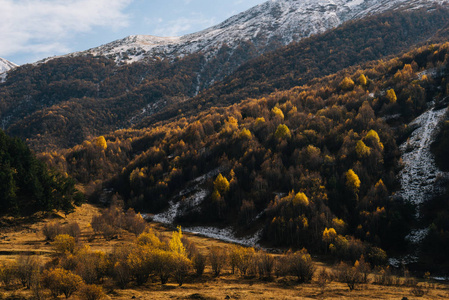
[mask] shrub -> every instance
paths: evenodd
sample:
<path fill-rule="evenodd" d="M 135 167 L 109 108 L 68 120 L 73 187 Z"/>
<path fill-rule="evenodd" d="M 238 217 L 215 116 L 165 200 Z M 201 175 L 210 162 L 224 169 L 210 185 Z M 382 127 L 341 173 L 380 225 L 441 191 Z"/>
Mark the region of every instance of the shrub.
<path fill-rule="evenodd" d="M 145 245 L 149 246 L 153 248 L 162 248 L 162 244 L 163 245 L 159 238 L 156 236 L 153 230 L 154 229 L 149 229 L 149 230 L 142 233 L 138 236 L 137 240 L 137 244 L 141 246 L 145 246 Z"/>
<path fill-rule="evenodd" d="M 71 222 L 64 226 L 56 222 L 52 222 L 50 223 L 46 223 L 43 228 L 42 231 L 46 239 L 50 241 L 54 241 L 57 235 L 63 234 L 67 234 L 73 237 L 74 237 L 77 241 L 81 233 L 81 231 L 79 225 L 77 222 Z"/>
<path fill-rule="evenodd" d="M 113 266 L 113 278 L 116 284 L 122 289 L 124 289 L 131 280 L 131 272 L 129 267 L 126 261 L 117 261 Z"/>
<path fill-rule="evenodd" d="M 52 245 L 56 253 L 60 255 L 67 253 L 74 253 L 76 244 L 75 238 L 67 234 L 61 234 L 56 236 L 54 241 Z"/>
<path fill-rule="evenodd" d="M 287 257 L 286 257 L 290 275 L 293 275 L 297 277 L 298 282 L 305 283 L 311 282 L 313 275 L 315 271 L 315 267 L 311 257 L 308 253 L 306 249 L 303 249 L 294 253 L 287 253 Z"/>
<path fill-rule="evenodd" d="M 76 222 L 71 222 L 66 225 L 62 227 L 62 233 L 68 234 L 69 235 L 73 237 L 77 240 L 78 240 L 81 234 L 81 230 L 78 223 L 75 221 Z"/>
<path fill-rule="evenodd" d="M 193 264 L 193 268 L 195 269 L 195 273 L 199 276 L 201 276 L 203 275 L 206 264 L 207 258 L 206 260 L 206 256 L 198 252 L 194 255 L 192 260 Z"/>
<path fill-rule="evenodd" d="M 56 222 L 52 222 L 50 223 L 46 223 L 43 227 L 42 231 L 46 239 L 46 240 L 53 241 L 54 241 L 55 237 L 60 234 L 62 233 L 62 225 Z"/>
<path fill-rule="evenodd" d="M 144 232 L 147 226 L 147 222 L 144 220 L 140 214 L 136 214 L 134 210 L 131 208 L 129 208 L 124 217 L 125 229 L 130 232 L 135 234 L 137 236 Z"/>
<path fill-rule="evenodd" d="M 127 261 L 132 276 L 135 280 L 137 285 L 141 285 L 145 283 L 148 279 L 151 272 L 152 272 L 152 268 L 154 260 L 154 254 L 151 248 L 147 246 L 139 246 L 134 249 L 128 256 Z"/>
<path fill-rule="evenodd" d="M 72 294 L 78 290 L 82 283 L 81 277 L 69 271 L 60 268 L 44 271 L 43 276 L 43 285 L 50 290 L 52 296 L 56 298 L 58 295 L 64 294 L 66 298 L 69 298 Z"/>
<path fill-rule="evenodd" d="M 247 248 L 239 246 L 233 246 L 231 250 L 229 255 L 231 267 L 232 267 L 232 271 L 234 274 L 235 268 L 237 268 L 242 276 L 245 276 L 252 265 L 256 265 L 255 258 L 255 252 L 253 248 Z"/>
<path fill-rule="evenodd" d="M 261 278 L 271 278 L 274 267 L 274 265 L 275 261 L 273 256 L 265 252 L 259 252 L 256 259 L 257 263 L 257 267 L 260 279 Z"/>
<path fill-rule="evenodd" d="M 317 283 L 322 293 L 324 293 L 324 291 L 327 285 L 332 282 L 333 276 L 323 268 L 322 267 L 319 273 L 318 272 Z"/>
<path fill-rule="evenodd" d="M 83 285 L 81 289 L 80 290 L 80 295 L 81 299 L 86 300 L 98 300 L 102 299 L 105 295 L 101 287 L 96 285 Z"/>
<path fill-rule="evenodd" d="M 7 264 L 1 264 L 0 267 L 0 280 L 5 286 L 9 286 L 16 278 L 17 276 L 17 265 L 14 263 L 11 263 Z"/>
<path fill-rule="evenodd" d="M 222 249 L 216 246 L 213 246 L 210 251 L 209 255 L 209 259 L 214 274 L 217 278 L 220 274 L 225 264 L 226 264 L 227 258 L 226 252 Z"/>
<path fill-rule="evenodd" d="M 184 282 L 192 266 L 192 264 L 190 260 L 186 257 L 182 255 L 174 253 L 173 256 L 173 264 L 174 262 L 173 274 L 176 282 L 180 285 L 181 287 Z"/>
<path fill-rule="evenodd" d="M 335 277 L 339 282 L 346 283 L 350 290 L 351 291 L 355 289 L 357 285 L 361 283 L 362 281 L 362 277 L 360 273 L 357 269 L 356 267 L 352 267 L 347 264 L 343 262 L 342 262 L 337 266 L 336 270 Z"/>
<path fill-rule="evenodd" d="M 174 257 L 173 253 L 164 250 L 156 249 L 153 253 L 151 264 L 151 267 L 154 272 L 160 279 L 162 284 L 167 284 L 168 280 L 172 274 L 175 264 Z"/>
<path fill-rule="evenodd" d="M 370 274 L 371 269 L 370 265 L 366 262 L 365 261 L 364 256 L 362 255 L 359 260 L 355 262 L 354 266 L 356 269 L 361 275 L 361 282 L 364 283 L 368 283 L 369 279 L 368 278 L 369 272 Z"/>
<path fill-rule="evenodd" d="M 131 273 L 130 268 L 127 262 L 127 259 L 132 250 L 130 246 L 121 245 L 116 247 L 115 247 L 109 261 L 110 267 L 110 274 L 115 282 L 120 288 L 124 289 L 131 280 Z"/>
<path fill-rule="evenodd" d="M 75 270 L 77 274 L 81 276 L 86 283 L 90 284 L 101 281 L 104 276 L 106 276 L 109 263 L 105 253 L 100 251 L 96 252 L 90 251 L 89 247 L 86 247 L 77 253 L 76 257 L 77 265 Z"/>
<path fill-rule="evenodd" d="M 101 234 L 106 240 L 110 240 L 114 238 L 118 233 L 118 228 L 109 224 L 104 220 L 102 216 L 94 216 L 92 219 L 91 224 L 92 228 L 96 234 Z"/>
<path fill-rule="evenodd" d="M 17 276 L 20 281 L 21 281 L 22 285 L 28 289 L 32 288 L 31 287 L 33 277 L 35 273 L 39 272 L 39 262 L 37 258 L 33 256 L 20 256 L 17 261 Z"/>

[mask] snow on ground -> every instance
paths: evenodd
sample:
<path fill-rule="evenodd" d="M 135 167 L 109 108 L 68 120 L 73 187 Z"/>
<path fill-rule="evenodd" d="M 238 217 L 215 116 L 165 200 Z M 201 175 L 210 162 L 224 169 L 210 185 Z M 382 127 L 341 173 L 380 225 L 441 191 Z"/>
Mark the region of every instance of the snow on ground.
<path fill-rule="evenodd" d="M 423 228 L 425 229 L 420 229 L 412 230 L 412 232 L 404 238 L 409 241 L 413 244 L 418 244 L 422 241 L 423 241 L 429 232 L 429 229 L 427 228 Z"/>
<path fill-rule="evenodd" d="M 172 224 L 177 216 L 184 214 L 187 210 L 192 209 L 197 209 L 203 201 L 209 194 L 209 192 L 203 189 L 201 186 L 204 182 L 210 178 L 214 177 L 220 173 L 220 169 L 217 168 L 193 180 L 190 185 L 194 185 L 183 190 L 173 199 L 169 201 L 169 208 L 164 212 L 157 214 L 153 216 L 153 221 L 165 224 Z M 179 200 L 180 197 L 183 197 L 189 194 L 193 194 L 185 199 Z"/>
<path fill-rule="evenodd" d="M 254 234 L 249 236 L 243 237 L 236 237 L 234 231 L 230 228 L 224 228 L 220 229 L 215 227 L 198 226 L 196 227 L 183 227 L 182 229 L 183 231 L 192 233 L 219 240 L 223 241 L 237 244 L 245 246 L 252 247 L 257 246 L 262 234 L 262 228 Z"/>
<path fill-rule="evenodd" d="M 187 212 L 199 209 L 200 205 L 209 194 L 209 191 L 203 189 L 201 186 L 207 180 L 216 176 L 222 171 L 218 168 L 208 173 L 201 176 L 191 181 L 192 187 L 189 187 L 179 193 L 176 198 L 178 199 L 187 195 L 191 195 L 183 200 L 176 201 L 173 198 L 169 203 L 169 208 L 165 211 L 153 216 L 152 221 L 165 224 L 173 224 L 177 216 L 181 216 Z M 221 228 L 206 226 L 196 226 L 192 227 L 183 227 L 182 230 L 207 237 L 246 246 L 256 246 L 262 234 L 262 230 L 257 231 L 255 234 L 244 237 L 236 237 L 236 235 L 232 228 Z M 146 214 L 143 214 L 145 219 Z"/>
<path fill-rule="evenodd" d="M 430 149 L 431 144 L 434 140 L 438 128 L 437 126 L 447 112 L 447 108 L 438 110 L 431 108 L 413 121 L 409 126 L 417 128 L 406 142 L 399 147 L 403 153 L 402 158 L 404 165 L 403 170 L 399 173 L 402 190 L 398 193 L 406 200 L 415 204 L 420 204 L 430 199 L 434 195 L 440 191 L 437 184 L 437 178 L 447 176 L 446 174 L 438 170 Z"/>
<path fill-rule="evenodd" d="M 176 217 L 182 215 L 185 210 L 181 208 L 181 203 L 184 202 L 183 204 L 187 205 L 188 208 L 195 208 L 199 206 L 207 196 L 209 193 L 204 190 L 200 190 L 188 198 L 184 200 L 176 202 L 170 201 L 168 210 L 162 213 L 154 215 L 153 221 L 165 224 L 171 224 L 175 221 Z"/>
<path fill-rule="evenodd" d="M 432 107 L 414 120 L 408 126 L 412 128 L 416 127 L 408 140 L 400 146 L 404 167 L 399 176 L 401 188 L 397 195 L 401 196 L 405 200 L 418 205 L 423 203 L 431 199 L 431 197 L 441 192 L 441 188 L 438 185 L 437 179 L 447 177 L 446 173 L 440 171 L 437 167 L 432 153 L 430 147 L 436 136 L 438 129 L 438 124 L 443 118 L 447 112 L 447 108 L 441 109 L 435 109 L 435 103 L 431 103 Z M 414 263 L 418 261 L 420 245 L 429 232 L 429 228 L 418 228 L 413 230 L 406 238 L 413 246 L 412 253 L 399 257 L 388 259 L 391 266 L 399 267 L 404 264 Z M 419 219 L 419 211 L 417 211 L 417 216 Z"/>

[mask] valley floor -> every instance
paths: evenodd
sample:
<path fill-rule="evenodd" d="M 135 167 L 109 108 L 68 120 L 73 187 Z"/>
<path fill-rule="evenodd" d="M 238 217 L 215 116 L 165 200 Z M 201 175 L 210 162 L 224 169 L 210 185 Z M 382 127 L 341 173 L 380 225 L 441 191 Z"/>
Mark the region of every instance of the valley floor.
<path fill-rule="evenodd" d="M 106 280 L 103 287 L 108 299 L 401 299 L 405 297 L 409 299 L 449 299 L 449 285 L 441 283 L 421 283 L 427 293 L 419 298 L 412 293 L 412 288 L 403 286 L 384 286 L 372 284 L 359 285 L 355 290 L 350 292 L 346 284 L 335 282 L 329 284 L 323 289 L 319 288 L 316 276 L 310 284 L 297 284 L 293 278 L 274 278 L 268 282 L 255 278 L 242 278 L 236 275 L 232 275 L 229 269 L 224 270 L 224 274 L 217 278 L 213 277 L 210 268 L 206 268 L 205 274 L 202 278 L 190 277 L 184 285 L 180 287 L 172 281 L 165 285 L 150 282 L 143 286 L 139 287 L 132 285 L 127 289 L 122 290 L 115 288 Z M 52 249 L 50 243 L 46 242 L 41 230 L 45 223 L 55 221 L 62 223 L 77 221 L 82 231 L 80 242 L 90 246 L 92 250 L 111 251 L 116 244 L 123 243 L 129 243 L 136 238 L 130 234 L 123 234 L 120 238 L 108 241 L 98 237 L 92 239 L 93 231 L 89 224 L 93 216 L 99 212 L 98 208 L 88 204 L 84 204 L 73 213 L 67 216 L 56 214 L 46 218 L 41 218 L 30 224 L 25 222 L 15 226 L 0 226 L 0 263 L 16 259 L 21 255 L 39 255 L 43 263 L 52 260 Z M 0 299 L 31 299 L 31 292 L 24 289 L 20 284 L 7 289 L 0 284 Z M 223 242 L 191 234 L 185 233 L 191 241 L 195 243 L 200 251 L 210 249 L 211 245 L 225 247 L 230 245 Z M 168 237 L 173 230 L 157 224 L 151 224 L 152 227 L 163 235 Z M 322 268 L 330 269 L 330 267 L 316 261 L 318 271 Z M 69 299 L 79 299 L 76 294 Z"/>

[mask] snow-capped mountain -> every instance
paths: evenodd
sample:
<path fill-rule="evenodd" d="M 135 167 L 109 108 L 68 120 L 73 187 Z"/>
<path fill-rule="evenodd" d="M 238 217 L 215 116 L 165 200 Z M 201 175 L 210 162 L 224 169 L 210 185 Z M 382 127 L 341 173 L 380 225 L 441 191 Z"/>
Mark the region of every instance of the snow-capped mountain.
<path fill-rule="evenodd" d="M 115 59 L 118 63 L 135 62 L 146 58 L 153 59 L 182 57 L 189 54 L 200 52 L 206 53 L 206 58 L 214 57 L 222 45 L 226 45 L 234 49 L 247 40 L 255 45 L 257 52 L 262 53 L 273 48 L 268 45 L 286 45 L 292 42 L 336 27 L 346 21 L 384 12 L 393 9 L 408 8 L 412 9 L 439 4 L 447 4 L 449 0 L 270 0 L 228 19 L 220 24 L 199 32 L 179 37 L 158 37 L 146 35 L 134 35 L 105 45 L 72 55 L 88 54 L 105 56 Z"/>
<path fill-rule="evenodd" d="M 13 68 L 17 67 L 17 65 L 7 60 L 0 57 L 0 74 L 8 71 L 12 69 Z"/>

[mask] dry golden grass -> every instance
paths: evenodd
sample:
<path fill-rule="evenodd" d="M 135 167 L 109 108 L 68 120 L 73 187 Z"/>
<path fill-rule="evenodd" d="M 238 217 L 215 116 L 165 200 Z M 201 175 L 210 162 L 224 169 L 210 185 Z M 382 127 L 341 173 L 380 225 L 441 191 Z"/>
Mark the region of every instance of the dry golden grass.
<path fill-rule="evenodd" d="M 228 268 L 220 278 L 212 277 L 210 268 L 206 268 L 205 276 L 201 278 L 192 277 L 182 286 L 172 283 L 163 286 L 159 283 L 149 283 L 141 287 L 131 286 L 124 290 L 114 288 L 106 281 L 104 287 L 108 299 L 399 299 L 406 297 L 410 299 L 449 299 L 449 285 L 437 284 L 433 287 L 422 297 L 417 297 L 412 294 L 411 288 L 402 286 L 398 287 L 382 286 L 371 284 L 361 285 L 351 293 L 345 284 L 332 282 L 324 290 L 320 289 L 316 278 L 309 284 L 296 284 L 294 279 L 276 278 L 269 281 L 262 281 L 256 278 L 242 278 L 232 274 Z M 117 243 L 131 243 L 136 237 L 129 233 L 122 233 L 118 239 L 107 241 L 100 237 L 92 238 L 94 233 L 90 227 L 91 217 L 99 213 L 99 209 L 92 205 L 84 204 L 73 213 L 67 216 L 60 214 L 55 214 L 49 217 L 33 219 L 33 223 L 27 223 L 22 220 L 18 226 L 0 227 L 0 262 L 11 261 L 22 255 L 38 255 L 44 262 L 51 259 L 52 251 L 51 245 L 46 241 L 41 231 L 45 223 L 57 221 L 63 224 L 74 221 L 78 222 L 82 231 L 80 243 L 89 245 L 92 250 L 110 251 Z M 185 233 L 196 245 L 200 251 L 206 252 L 211 246 L 230 247 L 227 243 L 191 234 Z M 31 293 L 18 285 L 9 291 L 0 286 L 0 299 L 13 295 L 22 296 L 29 300 Z M 157 224 L 150 224 L 155 231 L 168 238 L 173 230 Z M 316 263 L 318 268 L 330 268 L 320 263 Z M 78 299 L 75 294 L 71 299 Z"/>

